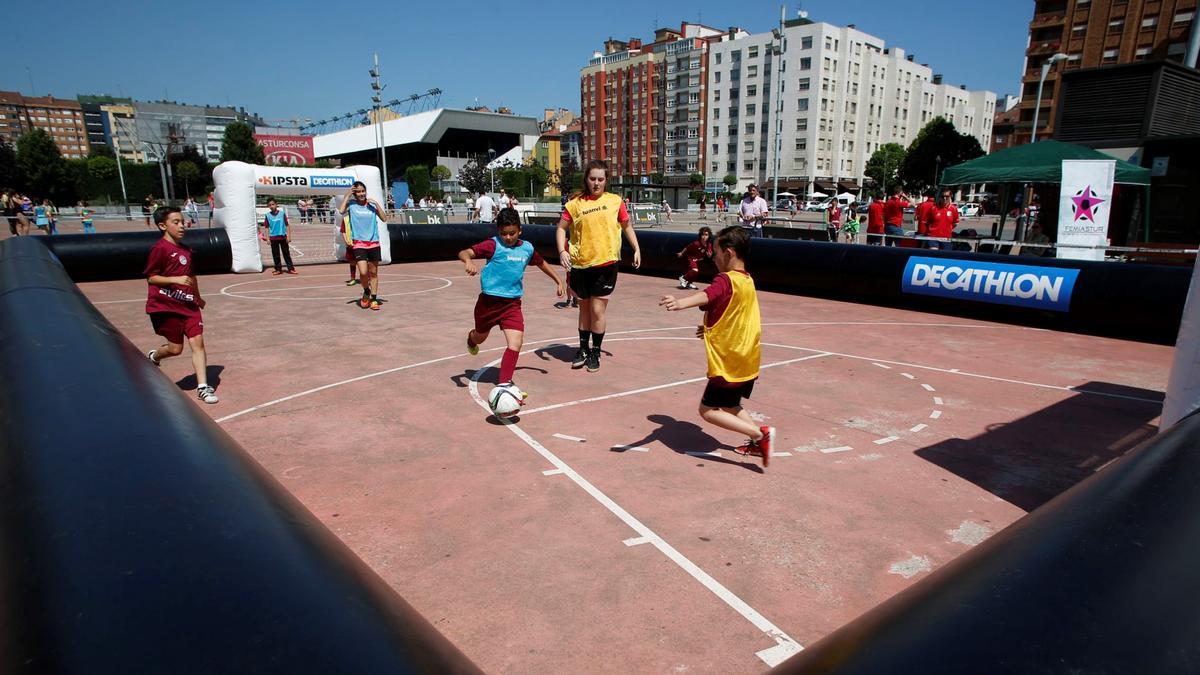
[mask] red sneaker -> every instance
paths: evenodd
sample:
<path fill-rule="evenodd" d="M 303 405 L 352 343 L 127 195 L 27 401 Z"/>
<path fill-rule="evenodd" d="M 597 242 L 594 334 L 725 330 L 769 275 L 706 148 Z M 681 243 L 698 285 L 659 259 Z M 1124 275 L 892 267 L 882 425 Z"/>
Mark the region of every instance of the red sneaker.
<path fill-rule="evenodd" d="M 769 466 L 769 461 L 776 433 L 775 427 L 771 426 L 763 426 L 759 428 L 763 435 L 757 443 L 761 453 L 763 467 Z"/>
<path fill-rule="evenodd" d="M 286 274 L 294 275 L 299 274 L 299 272 L 293 268 L 294 269 L 289 269 Z"/>
<path fill-rule="evenodd" d="M 740 455 L 757 457 L 763 455 L 757 441 L 751 440 L 747 440 L 745 443 L 734 448 L 734 452 Z"/>
<path fill-rule="evenodd" d="M 370 306 L 370 298 L 364 297 L 359 300 L 358 304 L 361 308 L 366 309 Z"/>

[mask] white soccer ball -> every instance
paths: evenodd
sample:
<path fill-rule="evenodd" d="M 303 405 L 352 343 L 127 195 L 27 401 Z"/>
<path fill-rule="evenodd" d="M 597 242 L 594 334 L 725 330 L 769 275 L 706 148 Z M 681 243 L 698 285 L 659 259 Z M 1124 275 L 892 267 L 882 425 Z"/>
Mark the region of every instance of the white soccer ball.
<path fill-rule="evenodd" d="M 502 418 L 513 416 L 519 411 L 523 398 L 522 392 L 517 386 L 509 384 L 494 386 L 488 398 L 490 408 L 495 415 Z"/>

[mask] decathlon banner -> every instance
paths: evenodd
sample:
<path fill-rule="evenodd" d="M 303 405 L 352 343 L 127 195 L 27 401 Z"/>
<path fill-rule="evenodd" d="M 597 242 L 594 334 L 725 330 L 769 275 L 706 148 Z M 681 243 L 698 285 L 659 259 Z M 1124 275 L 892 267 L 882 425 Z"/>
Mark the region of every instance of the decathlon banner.
<path fill-rule="evenodd" d="M 261 144 L 264 150 L 265 163 L 269 165 L 294 165 L 298 166 L 311 165 L 315 163 L 312 137 L 302 136 L 294 136 L 254 134 L 255 140 Z"/>
<path fill-rule="evenodd" d="M 1115 170 L 1115 160 L 1063 160 L 1057 243 L 1057 258 L 1103 261 L 1108 240 L 1108 230 Z"/>
<path fill-rule="evenodd" d="M 1075 269 L 1045 267 L 952 259 L 911 256 L 905 268 L 901 289 L 906 293 L 926 295 L 1065 312 L 1069 310 L 1072 292 L 1079 271 Z"/>

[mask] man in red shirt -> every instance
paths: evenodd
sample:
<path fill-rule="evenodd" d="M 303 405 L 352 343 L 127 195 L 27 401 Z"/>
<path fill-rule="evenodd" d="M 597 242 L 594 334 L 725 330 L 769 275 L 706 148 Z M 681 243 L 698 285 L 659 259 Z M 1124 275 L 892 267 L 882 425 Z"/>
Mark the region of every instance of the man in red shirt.
<path fill-rule="evenodd" d="M 883 206 L 884 227 L 885 239 L 889 245 L 899 245 L 898 237 L 905 236 L 903 225 L 904 209 L 911 205 L 908 196 L 897 183 L 892 189 L 892 195 Z"/>
<path fill-rule="evenodd" d="M 877 194 L 868 207 L 867 222 L 867 244 L 878 245 L 883 243 L 884 223 L 884 204 L 881 198 L 882 194 Z"/>
<path fill-rule="evenodd" d="M 933 207 L 926 210 L 924 222 L 928 237 L 943 238 L 948 241 L 927 241 L 928 248 L 937 248 L 943 250 L 953 250 L 953 243 L 947 240 L 953 235 L 953 231 L 960 218 L 958 211 L 952 200 L 952 192 L 948 189 L 943 189 L 939 199 Z"/>
<path fill-rule="evenodd" d="M 921 236 L 927 236 L 925 224 L 925 220 L 928 214 L 929 210 L 935 207 L 934 194 L 933 190 L 927 190 L 924 194 L 925 200 L 918 204 L 915 209 L 914 217 L 914 221 L 917 227 L 917 233 Z"/>

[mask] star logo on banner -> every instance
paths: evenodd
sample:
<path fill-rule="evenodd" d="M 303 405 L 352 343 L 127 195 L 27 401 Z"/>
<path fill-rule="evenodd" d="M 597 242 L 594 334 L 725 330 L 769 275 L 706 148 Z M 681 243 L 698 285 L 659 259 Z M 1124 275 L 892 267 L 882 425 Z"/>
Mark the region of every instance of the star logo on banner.
<path fill-rule="evenodd" d="M 1099 205 L 1107 201 L 1101 198 L 1093 191 L 1090 185 L 1079 191 L 1071 198 L 1074 217 L 1073 221 L 1086 220 L 1095 223 L 1095 212 Z"/>

